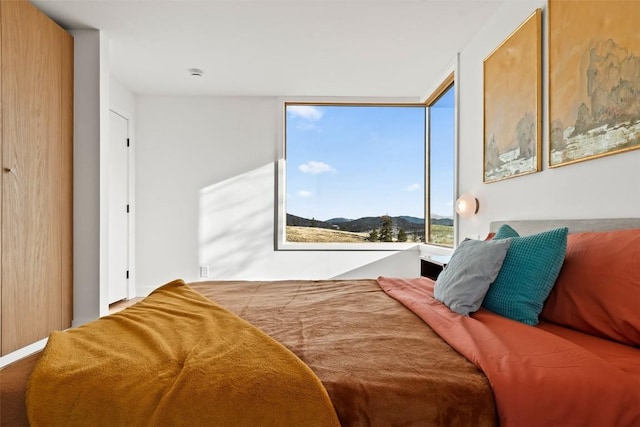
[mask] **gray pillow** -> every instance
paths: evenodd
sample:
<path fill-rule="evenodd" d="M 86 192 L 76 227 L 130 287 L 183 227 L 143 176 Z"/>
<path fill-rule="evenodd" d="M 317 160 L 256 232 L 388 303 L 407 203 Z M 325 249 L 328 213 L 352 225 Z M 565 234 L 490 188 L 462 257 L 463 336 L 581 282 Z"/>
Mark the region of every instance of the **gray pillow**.
<path fill-rule="evenodd" d="M 462 315 L 467 315 L 478 310 L 491 284 L 496 279 L 512 240 L 508 239 L 483 241 L 465 239 L 455 250 L 449 262 L 440 274 L 435 284 L 434 297 L 445 304 L 453 311 Z"/>

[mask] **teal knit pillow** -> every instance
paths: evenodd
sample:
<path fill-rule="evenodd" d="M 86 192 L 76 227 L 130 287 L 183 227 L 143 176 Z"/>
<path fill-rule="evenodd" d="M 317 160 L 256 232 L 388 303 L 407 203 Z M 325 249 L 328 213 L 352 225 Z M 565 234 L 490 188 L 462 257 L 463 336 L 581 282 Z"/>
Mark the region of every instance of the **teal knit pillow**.
<path fill-rule="evenodd" d="M 515 237 L 520 237 L 518 233 L 512 227 L 507 224 L 503 224 L 498 230 L 493 238 L 493 240 L 504 239 L 504 238 Z"/>
<path fill-rule="evenodd" d="M 501 235 L 499 230 L 494 239 L 507 238 L 513 239 L 508 250 L 500 271 L 494 282 L 490 286 L 482 305 L 486 308 L 498 314 L 529 325 L 538 325 L 538 317 L 549 294 L 555 283 L 563 263 L 566 251 L 568 228 L 559 228 L 534 235 L 521 237 L 504 237 L 510 231 L 506 229 Z M 512 233 L 516 232 L 509 227 Z"/>

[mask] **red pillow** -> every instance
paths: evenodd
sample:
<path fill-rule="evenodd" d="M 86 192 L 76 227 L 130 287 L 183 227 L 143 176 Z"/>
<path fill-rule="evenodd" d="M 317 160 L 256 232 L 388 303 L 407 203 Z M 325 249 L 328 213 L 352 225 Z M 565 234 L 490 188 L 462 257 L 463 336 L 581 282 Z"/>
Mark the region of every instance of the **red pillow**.
<path fill-rule="evenodd" d="M 555 285 L 548 298 L 541 314 L 542 319 L 593 335 L 640 347 L 640 229 L 603 232 L 591 232 L 571 234 L 568 237 L 567 251 L 563 266 Z"/>

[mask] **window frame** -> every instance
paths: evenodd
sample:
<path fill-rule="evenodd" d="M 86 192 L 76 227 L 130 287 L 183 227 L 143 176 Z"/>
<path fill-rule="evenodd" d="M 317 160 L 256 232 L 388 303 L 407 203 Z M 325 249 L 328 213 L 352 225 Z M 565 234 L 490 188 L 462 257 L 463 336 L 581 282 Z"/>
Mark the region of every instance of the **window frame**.
<path fill-rule="evenodd" d="M 434 247 L 439 252 L 448 253 L 452 248 L 425 242 L 334 243 L 294 242 L 285 241 L 286 230 L 286 105 L 343 105 L 364 106 L 368 105 L 389 106 L 416 106 L 425 108 L 425 159 L 424 182 L 425 212 L 425 241 L 428 235 L 430 223 L 427 219 L 429 198 L 428 163 L 429 156 L 428 129 L 428 103 L 437 100 L 454 82 L 454 72 L 452 72 L 425 101 L 425 99 L 408 98 L 336 97 L 296 97 L 278 98 L 277 103 L 277 138 L 280 143 L 277 146 L 276 159 L 274 163 L 275 175 L 274 250 L 279 251 L 377 251 L 395 252 L 410 250 L 419 251 L 426 246 Z M 454 158 L 454 179 L 457 179 L 456 154 Z M 455 239 L 457 217 L 454 215 L 454 243 Z M 457 95 L 456 93 L 455 113 L 457 122 Z M 456 125 L 456 141 L 457 139 L 457 123 Z"/>
<path fill-rule="evenodd" d="M 424 102 L 426 110 L 425 131 L 426 138 L 425 145 L 425 241 L 423 245 L 439 248 L 452 250 L 455 248 L 457 239 L 457 225 L 458 217 L 453 209 L 452 215 L 453 223 L 453 241 L 452 246 L 449 246 L 428 241 L 431 234 L 431 209 L 430 184 L 431 162 L 430 153 L 431 149 L 430 132 L 430 114 L 431 108 L 453 85 L 454 95 L 454 160 L 453 158 L 454 169 L 453 173 L 454 179 L 452 191 L 452 200 L 455 204 L 456 197 L 457 179 L 457 116 L 458 102 L 455 81 L 455 73 L 453 70 L 437 87 L 434 91 Z"/>

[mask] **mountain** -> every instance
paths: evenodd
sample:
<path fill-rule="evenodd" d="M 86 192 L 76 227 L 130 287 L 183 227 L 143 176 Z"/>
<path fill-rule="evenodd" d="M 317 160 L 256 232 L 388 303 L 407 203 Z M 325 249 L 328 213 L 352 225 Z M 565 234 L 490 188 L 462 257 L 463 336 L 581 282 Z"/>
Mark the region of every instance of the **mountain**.
<path fill-rule="evenodd" d="M 339 224 L 347 222 L 353 221 L 353 219 L 344 218 L 342 217 L 337 217 L 339 218 L 334 218 L 324 221 L 332 224 Z"/>
<path fill-rule="evenodd" d="M 442 217 L 440 218 L 433 218 L 432 216 L 431 220 L 431 224 L 447 226 L 453 226 L 453 218 Z"/>
<path fill-rule="evenodd" d="M 313 227 L 331 229 L 337 229 L 338 226 L 325 221 L 322 221 L 313 219 L 309 219 L 297 216 L 291 214 L 287 214 L 286 223 L 287 226 L 292 226 Z"/>
<path fill-rule="evenodd" d="M 287 214 L 287 225 L 292 226 L 314 227 L 347 231 L 352 232 L 369 232 L 374 229 L 379 229 L 381 225 L 381 221 L 380 216 L 372 217 L 364 217 L 356 219 L 349 219 L 341 217 L 334 218 L 323 221 L 295 216 L 291 214 Z M 402 228 L 407 232 L 419 232 L 424 231 L 424 219 L 410 216 L 399 216 L 395 217 L 391 217 L 394 231 Z M 447 226 L 453 226 L 453 219 L 446 217 L 431 217 L 431 224 Z"/>
<path fill-rule="evenodd" d="M 403 219 L 408 222 L 418 224 L 424 224 L 424 219 L 410 216 L 400 216 L 396 218 L 398 218 Z M 433 216 L 432 218 L 432 223 L 433 221 Z"/>
<path fill-rule="evenodd" d="M 363 217 L 351 221 L 338 224 L 340 230 L 354 232 L 365 232 L 370 231 L 381 226 L 381 222 L 380 217 Z"/>

